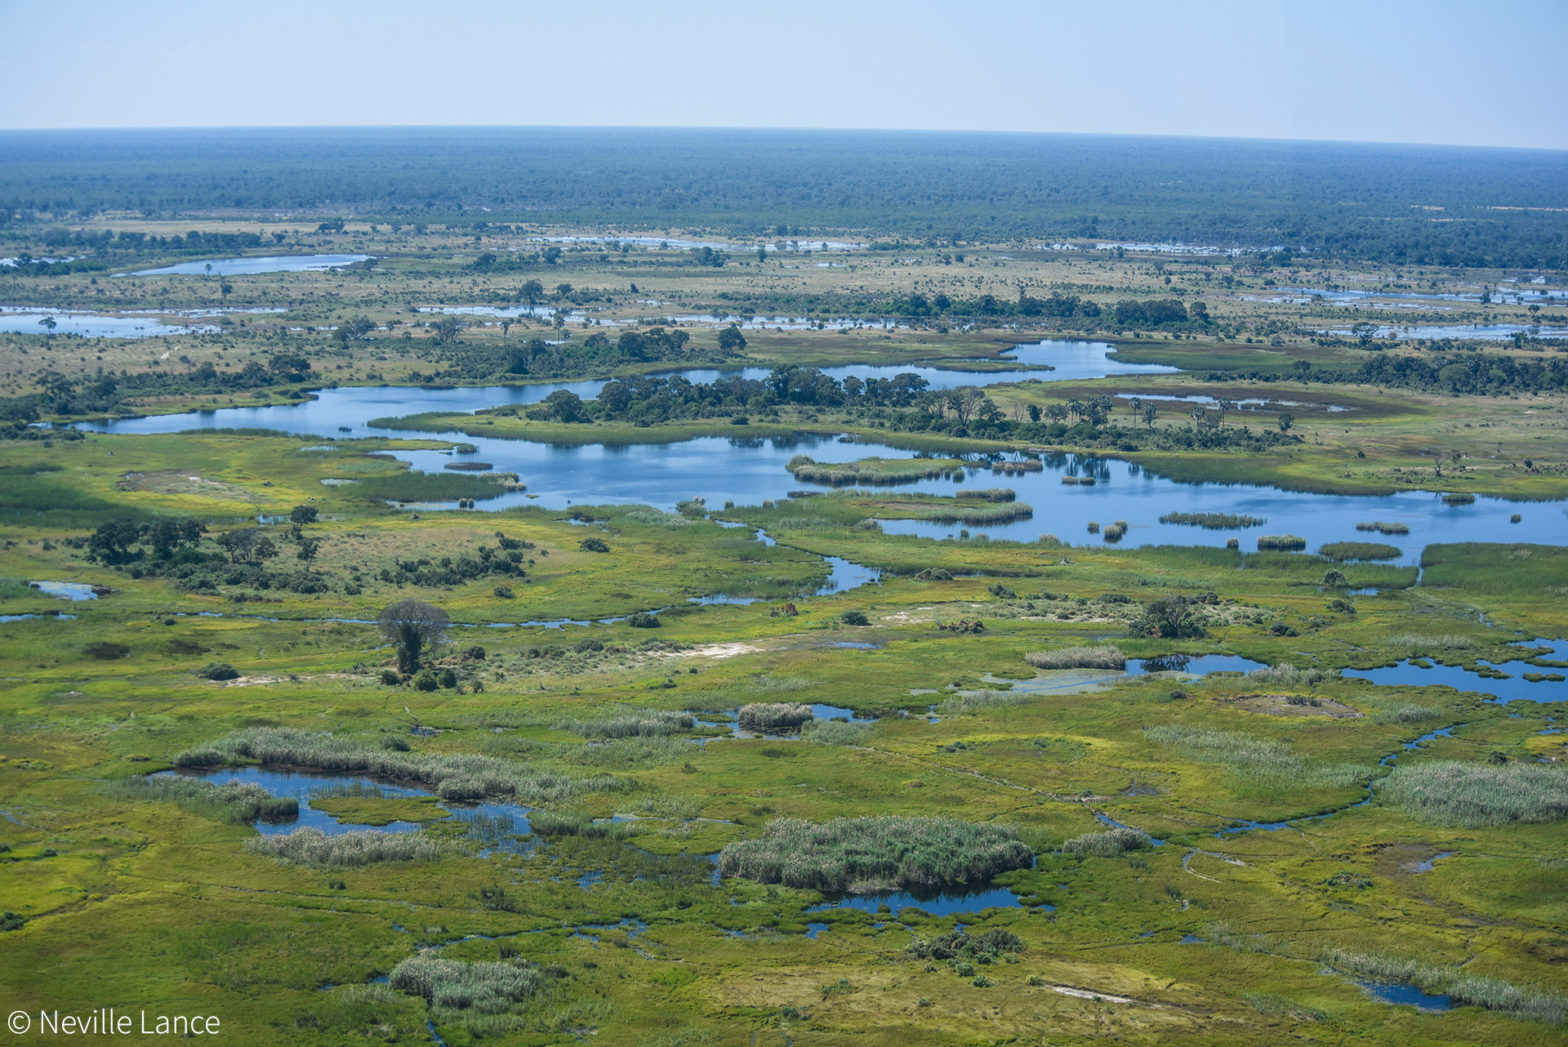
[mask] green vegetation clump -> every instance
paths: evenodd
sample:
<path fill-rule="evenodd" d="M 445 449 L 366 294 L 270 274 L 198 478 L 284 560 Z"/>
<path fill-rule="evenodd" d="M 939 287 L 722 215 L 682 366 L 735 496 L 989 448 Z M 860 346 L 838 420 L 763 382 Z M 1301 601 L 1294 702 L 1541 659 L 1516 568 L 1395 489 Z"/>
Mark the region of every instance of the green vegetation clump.
<path fill-rule="evenodd" d="M 613 783 L 602 780 L 579 781 L 498 758 L 476 754 L 399 752 L 326 735 L 288 728 L 245 728 L 207 748 L 178 754 L 174 762 L 181 767 L 206 767 L 231 765 L 246 761 L 340 773 L 367 774 L 392 780 L 417 782 L 436 791 L 445 800 L 475 800 L 490 796 L 520 796 L 536 801 L 561 800 L 582 789 L 601 788 Z"/>
<path fill-rule="evenodd" d="M 1295 551 L 1304 550 L 1307 545 L 1306 539 L 1296 535 L 1267 535 L 1257 537 L 1257 547 L 1259 551 Z"/>
<path fill-rule="evenodd" d="M 664 736 L 695 727 L 695 718 L 691 713 L 654 710 L 640 710 L 615 717 L 601 720 L 574 720 L 563 722 L 559 727 L 585 737 L 597 739 Z"/>
<path fill-rule="evenodd" d="M 1357 522 L 1356 529 L 1360 531 L 1372 531 L 1387 535 L 1396 535 L 1409 534 L 1410 528 L 1405 524 L 1397 522 L 1373 521 L 1371 522 Z"/>
<path fill-rule="evenodd" d="M 1000 872 L 1029 866 L 1034 855 L 1011 828 L 992 824 L 976 824 L 952 818 L 885 817 L 839 818 L 825 824 L 790 818 L 770 820 L 761 838 L 730 844 L 720 853 L 719 866 L 722 875 L 825 891 L 862 893 L 896 889 L 931 890 L 982 883 Z"/>
<path fill-rule="evenodd" d="M 1568 773 L 1554 766 L 1522 763 L 1486 764 L 1451 761 L 1435 761 L 1396 767 L 1379 788 L 1380 797 L 1401 807 L 1417 819 L 1428 824 L 1469 828 L 1568 819 Z"/>
<path fill-rule="evenodd" d="M 737 718 L 738 725 L 743 729 L 758 732 L 769 732 L 792 731 L 800 728 L 802 724 L 813 719 L 813 709 L 808 703 L 749 703 L 739 710 Z"/>
<path fill-rule="evenodd" d="M 1324 544 L 1319 551 L 1319 555 L 1336 562 L 1342 562 L 1356 560 L 1382 560 L 1395 559 L 1401 554 L 1401 550 L 1395 546 L 1379 543 L 1345 541 Z"/>
<path fill-rule="evenodd" d="M 261 836 L 250 840 L 246 846 L 249 851 L 303 865 L 330 867 L 360 866 L 384 862 L 405 861 L 435 861 L 450 853 L 451 845 L 446 841 L 418 832 L 393 832 L 366 830 L 329 835 L 314 827 L 302 827 L 288 834 Z"/>
<path fill-rule="evenodd" d="M 424 998 L 433 1008 L 473 1011 L 484 1014 L 504 1013 L 529 999 L 539 988 L 543 976 L 533 965 L 518 957 L 498 962 L 468 962 L 445 959 L 433 952 L 425 951 L 401 961 L 389 975 L 389 986 L 395 990 Z"/>
<path fill-rule="evenodd" d="M 1146 849 L 1153 846 L 1153 841 L 1149 834 L 1140 830 L 1123 827 L 1115 827 L 1105 831 L 1087 833 L 1063 842 L 1064 853 L 1087 857 L 1115 857 L 1130 851 Z"/>
<path fill-rule="evenodd" d="M 1017 494 L 1013 488 L 988 488 L 986 489 L 959 489 L 954 492 L 953 497 L 959 499 L 981 500 L 995 502 L 1011 502 L 1015 500 Z"/>
<path fill-rule="evenodd" d="M 537 810 L 530 813 L 529 824 L 533 831 L 540 836 L 551 837 L 571 836 L 592 839 L 623 838 L 632 834 L 636 828 L 632 823 L 607 820 L 597 820 L 584 812 L 564 810 Z"/>
<path fill-rule="evenodd" d="M 1060 669 L 1087 668 L 1121 670 L 1125 668 L 1126 656 L 1117 648 L 1110 645 L 1078 646 L 1056 650 L 1028 652 L 1024 659 L 1032 666 L 1038 669 Z"/>
<path fill-rule="evenodd" d="M 1443 495 L 1442 499 L 1445 504 L 1452 505 L 1464 505 L 1473 504 L 1476 500 L 1475 494 L 1466 493 L 1448 493 Z"/>
<path fill-rule="evenodd" d="M 298 818 L 298 800 L 291 797 L 279 797 L 254 784 L 231 781 L 220 784 L 200 779 L 169 774 L 149 777 L 139 776 L 124 780 L 116 788 L 120 795 L 129 800 L 170 801 L 187 810 L 224 821 L 247 824 L 257 821 L 282 822 Z"/>
<path fill-rule="evenodd" d="M 1216 530 L 1251 527 L 1265 524 L 1267 519 L 1246 515 L 1212 512 L 1172 512 L 1160 516 L 1160 522 L 1166 524 L 1198 526 L 1207 529 Z"/>
<path fill-rule="evenodd" d="M 1024 944 L 1017 935 L 1003 928 L 994 928 L 973 936 L 962 927 L 930 939 L 919 939 L 906 950 L 914 958 L 944 961 L 959 960 L 982 964 L 990 964 L 1005 956 L 1012 956 L 1024 951 Z"/>
<path fill-rule="evenodd" d="M 236 679 L 241 675 L 233 666 L 227 663 L 209 663 L 200 669 L 194 671 L 195 675 L 204 679 L 216 681 L 224 681 Z"/>

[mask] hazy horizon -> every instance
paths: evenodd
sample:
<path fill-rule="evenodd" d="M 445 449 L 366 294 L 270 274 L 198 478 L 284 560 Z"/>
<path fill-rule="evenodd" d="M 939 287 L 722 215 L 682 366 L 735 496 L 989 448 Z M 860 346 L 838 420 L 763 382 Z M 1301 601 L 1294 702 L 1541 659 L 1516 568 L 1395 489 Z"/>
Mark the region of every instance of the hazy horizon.
<path fill-rule="evenodd" d="M 1375 5 L 1329 0 L 1308 7 L 1290 0 L 1219 0 L 1192 6 L 1132 0 L 1109 6 L 978 0 L 961 8 L 931 0 L 800 0 L 785 13 L 691 0 L 653 6 L 622 0 L 585 0 L 569 9 L 472 0 L 433 10 L 411 0 L 347 0 L 324 7 L 284 0 L 262 9 L 171 0 L 130 7 L 93 0 L 62 0 L 49 4 L 10 4 L 0 21 L 19 46 L 0 72 L 0 128 L 15 130 L 349 127 L 486 127 L 711 128 L 1091 134 L 1568 150 L 1568 116 L 1561 109 L 1557 42 L 1568 35 L 1568 6 L 1548 0 L 1513 0 L 1478 9 L 1452 0 L 1393 0 Z"/>

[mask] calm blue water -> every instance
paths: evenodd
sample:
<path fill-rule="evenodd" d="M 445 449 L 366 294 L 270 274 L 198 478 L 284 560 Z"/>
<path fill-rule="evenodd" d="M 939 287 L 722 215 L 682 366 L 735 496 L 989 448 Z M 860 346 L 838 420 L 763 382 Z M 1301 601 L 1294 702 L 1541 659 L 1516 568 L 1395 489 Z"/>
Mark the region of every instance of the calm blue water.
<path fill-rule="evenodd" d="M 440 389 L 384 387 L 321 390 L 317 399 L 299 404 L 200 412 L 81 425 L 88 430 L 116 433 L 158 433 L 229 427 L 259 427 L 333 440 L 341 434 L 460 440 L 476 445 L 479 457 L 521 477 L 528 489 L 481 502 L 488 511 L 532 504 L 555 510 L 573 504 L 647 504 L 668 510 L 681 500 L 702 496 L 709 506 L 757 504 L 797 489 L 829 489 L 795 480 L 785 467 L 796 453 L 832 464 L 865 457 L 912 458 L 915 452 L 870 442 L 802 435 L 784 438 L 708 437 L 674 443 L 564 446 L 466 435 L 368 429 L 369 419 L 428 411 L 465 412 L 492 406 L 534 403 L 562 388 L 587 398 L 597 395 L 602 380 L 525 386 Z M 1042 457 L 1042 472 L 1005 476 L 989 473 L 990 460 L 977 459 L 965 479 L 933 478 L 902 488 L 944 496 L 977 483 L 1011 487 L 1035 511 L 1032 519 L 972 529 L 991 538 L 1031 541 L 1048 532 L 1069 543 L 1103 544 L 1103 537 L 1088 534 L 1087 523 L 1126 520 L 1130 528 L 1120 544 L 1129 547 L 1163 544 L 1221 546 L 1232 533 L 1159 523 L 1166 512 L 1226 512 L 1266 518 L 1266 525 L 1248 531 L 1243 543 L 1255 549 L 1255 534 L 1297 534 L 1313 549 L 1326 542 L 1365 538 L 1355 524 L 1377 520 L 1405 522 L 1411 533 L 1378 538 L 1401 549 L 1401 563 L 1413 565 L 1428 542 L 1509 540 L 1559 545 L 1568 526 L 1563 501 L 1521 504 L 1483 496 L 1466 506 L 1447 506 L 1436 493 L 1402 492 L 1386 496 L 1321 495 L 1256 485 L 1177 482 L 1117 459 L 1057 454 Z M 1020 363 L 1055 363 L 1056 371 L 992 373 L 930 371 L 934 381 L 969 384 L 1037 377 L 1048 381 L 1151 369 L 1108 361 L 1106 344 L 1046 342 L 1018 349 Z M 892 520 L 881 523 L 885 532 L 942 539 L 963 537 L 957 525 Z M 438 472 L 452 459 L 441 451 L 400 451 L 396 456 L 423 471 Z M 831 373 L 869 375 L 908 369 L 846 366 Z M 1062 484 L 1063 476 L 1094 476 L 1094 486 Z M 696 382 L 719 372 L 683 372 Z"/>
<path fill-rule="evenodd" d="M 398 821 L 381 826 L 340 821 L 310 805 L 313 796 L 345 787 L 375 789 L 390 797 L 424 797 L 435 795 L 428 789 L 391 783 L 365 775 L 341 774 L 318 774 L 299 771 L 251 766 L 197 771 L 191 770 L 159 772 L 165 775 L 176 774 L 208 780 L 220 785 L 232 781 L 256 785 L 277 796 L 295 798 L 299 803 L 299 818 L 291 822 L 255 822 L 254 827 L 264 835 L 285 835 L 299 828 L 312 827 L 330 835 L 363 830 L 390 832 L 413 832 L 430 823 Z M 530 808 L 523 805 L 488 802 L 483 804 L 450 806 L 448 818 L 471 821 L 476 816 L 511 820 L 513 834 L 522 835 L 532 832 L 527 816 Z"/>
<path fill-rule="evenodd" d="M 105 315 L 79 311 L 46 310 L 28 307 L 0 307 L 0 333 L 74 335 L 83 337 L 140 338 L 217 332 L 220 328 L 210 325 L 169 324 L 150 316 Z M 47 318 L 53 318 L 55 326 L 51 332 L 42 322 Z"/>
<path fill-rule="evenodd" d="M 1460 690 L 1488 694 L 1490 703 L 1505 704 L 1515 701 L 1542 703 L 1568 701 L 1568 682 L 1545 680 L 1530 681 L 1523 674 L 1568 675 L 1568 667 L 1537 666 L 1523 660 L 1492 662 L 1477 659 L 1479 663 L 1508 674 L 1508 678 L 1492 678 L 1462 667 L 1435 663 L 1426 669 L 1407 660 L 1392 666 L 1366 670 L 1344 669 L 1340 675 L 1366 680 L 1379 685 L 1402 686 L 1446 685 Z M 1568 660 L 1568 640 L 1537 639 L 1520 642 L 1517 646 L 1546 651 L 1537 656 L 1549 661 L 1560 662 Z"/>
<path fill-rule="evenodd" d="M 92 584 L 57 581 L 29 581 L 28 585 L 50 596 L 73 601 L 84 601 L 97 599 L 99 595 Z"/>
<path fill-rule="evenodd" d="M 359 254 L 312 254 L 277 256 L 225 258 L 186 262 L 164 267 L 142 270 L 119 276 L 196 275 L 251 275 L 280 272 L 325 271 L 368 260 L 371 256 Z"/>
<path fill-rule="evenodd" d="M 821 912 L 836 909 L 852 908 L 875 914 L 885 905 L 895 914 L 905 907 L 913 907 L 934 916 L 944 916 L 977 913 L 986 908 L 1009 908 L 1022 906 L 1020 898 L 1007 888 L 989 888 L 968 892 L 939 893 L 934 895 L 923 895 L 910 892 L 897 892 L 848 895 L 807 908 L 806 912 Z"/>
<path fill-rule="evenodd" d="M 1390 983 L 1359 980 L 1355 983 L 1377 999 L 1389 1003 L 1410 1006 L 1427 1012 L 1442 1012 L 1452 1010 L 1455 1006 L 1450 996 L 1429 993 L 1410 983 Z"/>

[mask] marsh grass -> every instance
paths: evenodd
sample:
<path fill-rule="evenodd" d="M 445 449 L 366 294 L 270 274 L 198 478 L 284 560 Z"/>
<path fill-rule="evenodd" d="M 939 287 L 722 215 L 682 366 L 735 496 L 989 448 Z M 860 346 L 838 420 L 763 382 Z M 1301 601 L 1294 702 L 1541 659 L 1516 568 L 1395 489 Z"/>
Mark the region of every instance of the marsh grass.
<path fill-rule="evenodd" d="M 1417 819 L 1428 824 L 1468 828 L 1568 819 L 1568 772 L 1550 765 L 1513 763 L 1499 765 L 1450 761 L 1431 761 L 1396 767 L 1379 788 L 1380 797 L 1401 807 Z"/>
<path fill-rule="evenodd" d="M 497 962 L 467 962 L 445 959 L 431 951 L 425 951 L 400 962 L 389 975 L 389 985 L 394 990 L 423 998 L 435 1009 L 470 1010 L 486 1014 L 504 1013 L 527 1001 L 539 988 L 543 978 L 540 972 L 525 960 L 518 958 Z"/>
<path fill-rule="evenodd" d="M 1282 744 L 1257 738 L 1241 733 L 1192 727 L 1156 726 L 1145 728 L 1144 734 L 1152 741 L 1173 747 L 1197 762 L 1225 767 L 1245 780 L 1277 787 L 1348 787 L 1363 783 L 1370 775 L 1369 769 L 1353 764 L 1326 764 L 1304 760 Z"/>
<path fill-rule="evenodd" d="M 1357 531 L 1374 532 L 1387 535 L 1396 535 L 1409 534 L 1410 528 L 1406 524 L 1395 522 L 1373 521 L 1371 522 L 1357 522 L 1356 527 Z"/>
<path fill-rule="evenodd" d="M 1413 703 L 1402 703 L 1402 704 L 1380 710 L 1373 717 L 1374 722 L 1381 725 L 1418 723 L 1442 718 L 1445 714 L 1433 708 Z"/>
<path fill-rule="evenodd" d="M 1293 535 L 1266 535 L 1257 537 L 1257 550 L 1262 551 L 1297 551 L 1304 550 L 1307 545 L 1305 538 Z"/>
<path fill-rule="evenodd" d="M 761 838 L 730 844 L 720 853 L 719 866 L 722 875 L 833 892 L 868 892 L 891 889 L 932 890 L 980 883 L 1003 871 L 1026 867 L 1034 860 L 1032 852 L 1010 827 L 966 822 L 953 818 L 884 817 L 839 818 L 825 824 L 790 818 L 769 821 Z"/>
<path fill-rule="evenodd" d="M 980 500 L 994 502 L 1011 502 L 1015 500 L 1017 494 L 1013 488 L 987 488 L 985 489 L 959 489 L 954 491 L 953 497 L 959 499 Z"/>
<path fill-rule="evenodd" d="M 1153 847 L 1153 842 L 1148 833 L 1136 829 L 1116 827 L 1106 831 L 1087 833 L 1066 841 L 1062 844 L 1064 853 L 1087 857 L 1115 857 L 1128 852 Z"/>
<path fill-rule="evenodd" d="M 737 717 L 738 725 L 745 730 L 766 733 L 777 733 L 797 730 L 805 723 L 813 719 L 813 712 L 810 705 L 802 703 L 750 703 L 740 708 Z"/>
<path fill-rule="evenodd" d="M 260 836 L 249 841 L 246 846 L 250 852 L 309 866 L 336 867 L 361 866 L 385 862 L 408 861 L 435 861 L 452 853 L 453 847 L 448 841 L 419 832 L 404 833 L 367 830 L 329 835 L 314 827 L 303 827 L 283 835 Z"/>
<path fill-rule="evenodd" d="M 639 828 L 632 822 L 598 821 L 586 813 L 569 810 L 536 810 L 530 813 L 530 824 L 535 834 L 546 837 L 574 836 L 589 839 L 622 839 L 635 834 Z"/>
<path fill-rule="evenodd" d="M 849 746 L 863 746 L 869 739 L 874 727 L 869 723 L 858 723 L 839 719 L 819 720 L 815 719 L 804 724 L 801 729 L 801 737 L 806 741 L 819 744 Z"/>
<path fill-rule="evenodd" d="M 156 777 L 135 777 L 116 784 L 113 789 L 125 799 L 172 802 L 188 811 L 225 821 L 246 824 L 261 820 L 275 822 L 289 821 L 298 817 L 298 799 L 275 796 L 260 786 L 232 781 L 221 784 L 175 775 L 164 775 Z"/>
<path fill-rule="evenodd" d="M 1125 668 L 1127 657 L 1117 648 L 1110 645 L 1078 646 L 1055 650 L 1030 652 L 1025 655 L 1025 660 L 1036 669 L 1063 669 L 1086 668 L 1121 670 Z"/>
<path fill-rule="evenodd" d="M 464 801 L 493 796 L 519 796 L 535 802 L 559 801 L 585 790 L 618 788 L 619 782 L 606 778 L 577 780 L 494 757 L 471 754 L 401 752 L 300 730 L 284 728 L 250 728 L 238 731 L 210 747 L 178 754 L 174 762 L 181 767 L 209 767 L 231 765 L 246 761 L 339 773 L 367 774 L 397 781 L 413 781 L 432 789 L 443 799 Z"/>
<path fill-rule="evenodd" d="M 1286 661 L 1273 666 L 1267 666 L 1247 673 L 1246 678 L 1249 682 L 1268 685 L 1289 687 L 1316 686 L 1325 679 L 1325 674 L 1319 669 L 1300 669 Z"/>
<path fill-rule="evenodd" d="M 1159 517 L 1161 523 L 1179 525 L 1195 526 L 1212 530 L 1243 528 L 1259 526 L 1267 522 L 1266 518 L 1255 517 L 1247 515 L 1213 512 L 1170 512 Z"/>
<path fill-rule="evenodd" d="M 569 761 L 581 766 L 608 769 L 624 769 L 665 765 L 683 760 L 692 754 L 691 740 L 668 735 L 654 735 L 616 738 L 580 747 L 568 757 Z"/>
<path fill-rule="evenodd" d="M 620 716 L 598 720 L 573 720 L 560 723 L 560 728 L 587 738 L 600 739 L 665 736 L 695 727 L 695 719 L 690 713 L 655 710 L 635 710 Z"/>
<path fill-rule="evenodd" d="M 454 501 L 461 498 L 476 499 L 487 499 L 503 493 L 507 478 L 499 474 L 487 475 L 468 475 L 445 473 L 408 472 L 400 474 L 361 477 L 353 489 L 355 494 L 371 500 L 387 502 L 437 502 Z"/>
<path fill-rule="evenodd" d="M 1006 691 L 990 689 L 960 690 L 953 696 L 941 702 L 938 708 L 943 716 L 970 714 L 1027 704 L 1035 697 L 1026 691 Z"/>
<path fill-rule="evenodd" d="M 1395 546 L 1379 543 L 1348 541 L 1326 543 L 1319 550 L 1319 554 L 1327 559 L 1337 562 L 1364 560 L 1385 560 L 1394 559 L 1401 555 L 1401 550 Z"/>

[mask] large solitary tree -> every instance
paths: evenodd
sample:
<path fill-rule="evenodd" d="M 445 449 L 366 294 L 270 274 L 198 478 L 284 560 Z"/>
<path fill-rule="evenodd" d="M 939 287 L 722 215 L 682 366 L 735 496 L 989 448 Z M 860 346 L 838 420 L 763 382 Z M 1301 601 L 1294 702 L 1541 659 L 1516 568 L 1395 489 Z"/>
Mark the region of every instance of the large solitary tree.
<path fill-rule="evenodd" d="M 381 633 L 396 649 L 400 672 L 411 674 L 418 671 L 424 655 L 444 642 L 450 621 L 445 611 L 431 604 L 411 599 L 403 599 L 388 605 L 381 613 L 378 622 Z"/>

